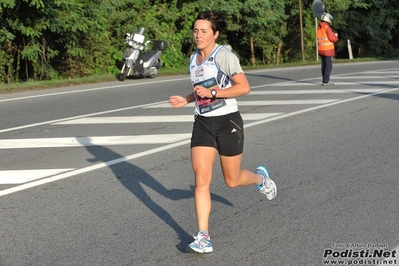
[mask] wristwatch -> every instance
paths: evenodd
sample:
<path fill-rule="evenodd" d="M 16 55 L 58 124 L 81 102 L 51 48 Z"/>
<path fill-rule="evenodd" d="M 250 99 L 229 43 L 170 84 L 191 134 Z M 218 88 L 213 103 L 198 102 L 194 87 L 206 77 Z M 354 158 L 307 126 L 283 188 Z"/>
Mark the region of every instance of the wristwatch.
<path fill-rule="evenodd" d="M 212 100 L 215 100 L 216 99 L 217 91 L 214 89 L 211 90 Z"/>

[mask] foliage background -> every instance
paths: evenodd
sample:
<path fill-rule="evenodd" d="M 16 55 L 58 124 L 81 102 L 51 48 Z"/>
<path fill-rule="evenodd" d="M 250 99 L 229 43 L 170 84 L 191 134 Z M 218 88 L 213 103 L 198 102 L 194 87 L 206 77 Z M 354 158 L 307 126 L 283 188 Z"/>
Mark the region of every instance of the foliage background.
<path fill-rule="evenodd" d="M 228 30 L 218 41 L 222 44 L 230 44 L 244 65 L 267 65 L 302 61 L 299 10 L 299 3 L 302 3 L 302 12 L 304 35 L 304 57 L 306 61 L 314 61 L 316 57 L 315 34 L 317 22 L 312 13 L 312 0 L 287 0 L 283 1 L 263 0 L 211 0 L 207 1 L 185 0 L 59 0 L 0 0 L 0 84 L 7 84 L 23 81 L 53 80 L 87 76 L 105 73 L 118 73 L 125 45 L 124 36 L 126 32 L 134 32 L 139 27 L 145 27 L 145 34 L 148 40 L 160 39 L 166 40 L 169 46 L 162 57 L 165 67 L 173 69 L 187 64 L 188 58 L 195 48 L 192 41 L 191 26 L 198 12 L 204 10 L 217 10 L 225 12 L 228 16 Z M 354 57 L 376 57 L 395 58 L 399 57 L 399 0 L 324 0 L 326 11 L 334 15 L 333 28 L 339 35 L 340 41 L 336 44 L 337 58 L 348 58 L 347 39 L 351 42 Z"/>

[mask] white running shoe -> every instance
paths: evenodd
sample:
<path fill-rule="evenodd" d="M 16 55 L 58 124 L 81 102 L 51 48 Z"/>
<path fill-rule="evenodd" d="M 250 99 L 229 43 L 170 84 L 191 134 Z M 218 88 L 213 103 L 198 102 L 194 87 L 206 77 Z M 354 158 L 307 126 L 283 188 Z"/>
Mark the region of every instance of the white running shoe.
<path fill-rule="evenodd" d="M 277 193 L 277 188 L 273 180 L 270 179 L 268 171 L 266 167 L 264 166 L 258 166 L 256 170 L 256 174 L 262 176 L 263 180 L 262 184 L 258 185 L 257 186 L 258 191 L 262 193 L 263 194 L 265 194 L 268 200 L 272 200 L 276 197 Z"/>
<path fill-rule="evenodd" d="M 205 253 L 209 253 L 213 251 L 212 242 L 209 236 L 205 235 L 203 231 L 199 231 L 197 235 L 198 236 L 193 236 L 195 240 L 192 243 L 187 246 L 186 251 L 189 252 Z"/>

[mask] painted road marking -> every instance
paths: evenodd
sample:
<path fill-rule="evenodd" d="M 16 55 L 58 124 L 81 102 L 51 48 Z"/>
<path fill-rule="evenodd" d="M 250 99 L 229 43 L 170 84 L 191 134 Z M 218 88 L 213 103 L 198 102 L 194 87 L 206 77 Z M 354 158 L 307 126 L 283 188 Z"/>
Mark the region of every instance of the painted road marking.
<path fill-rule="evenodd" d="M 86 89 L 70 90 L 62 92 L 51 93 L 45 94 L 27 96 L 23 97 L 19 97 L 7 99 L 0 100 L 0 102 L 5 102 L 21 100 L 36 98 L 50 97 L 53 96 L 68 94 L 82 93 L 84 92 L 97 91 L 101 90 L 114 89 L 124 87 L 131 87 L 144 85 L 158 83 L 173 82 L 181 80 L 189 80 L 189 76 L 184 78 L 177 78 L 168 80 L 152 81 L 136 83 L 131 83 L 111 86 L 99 87 L 92 88 Z"/>
<path fill-rule="evenodd" d="M 39 148 L 71 147 L 88 146 L 96 146 L 119 145 L 144 144 L 166 144 L 180 141 L 191 137 L 191 133 L 184 134 L 167 134 L 141 135 L 121 136 L 81 137 L 50 138 L 15 139 L 10 139 L 0 140 L 0 149 Z"/>
<path fill-rule="evenodd" d="M 382 91 L 385 89 L 331 89 L 327 89 L 329 90 L 323 89 L 325 90 L 285 90 L 263 91 L 256 91 L 252 90 L 248 95 L 290 95 L 309 94 L 340 94 L 361 93 L 373 93 Z"/>
<path fill-rule="evenodd" d="M 134 123 L 146 123 L 179 122 L 194 122 L 194 115 L 175 115 L 173 116 L 132 116 L 106 117 L 94 117 L 75 119 L 61 122 L 53 123 L 53 125 L 78 124 L 111 124 Z M 283 114 L 281 113 L 253 113 L 249 114 L 241 114 L 244 120 L 256 120 L 263 119 L 274 116 Z"/>
<path fill-rule="evenodd" d="M 374 76 L 368 75 L 370 74 L 365 72 L 361 74 L 367 75 L 366 76 L 360 75 L 362 76 L 341 76 L 339 75 L 335 76 L 331 76 L 331 78 L 340 79 L 353 79 L 351 80 L 358 79 L 383 79 L 398 78 L 399 76 Z M 399 72 L 398 70 L 397 72 L 393 72 L 396 74 L 398 74 Z M 380 73 L 378 72 L 372 72 L 375 73 Z"/>
<path fill-rule="evenodd" d="M 120 163 L 149 155 L 184 145 L 190 144 L 190 139 L 186 139 L 179 142 L 160 147 L 124 157 L 119 158 L 109 161 L 86 167 L 74 170 L 47 178 L 37 180 L 17 186 L 0 191 L 0 196 L 8 195 L 9 194 L 41 185 L 53 182 L 67 178 L 93 171 L 106 167 L 108 167 Z"/>
<path fill-rule="evenodd" d="M 310 105 L 325 104 L 337 101 L 339 101 L 339 99 L 327 99 L 325 100 L 280 100 L 258 101 L 238 101 L 238 105 L 241 106 L 260 106 L 279 105 Z M 168 103 L 160 103 L 158 104 L 145 107 L 143 108 L 170 108 L 170 104 Z M 194 107 L 194 103 L 190 103 L 183 107 Z"/>
<path fill-rule="evenodd" d="M 356 76 L 355 78 L 352 76 L 331 76 L 332 78 L 341 79 L 352 79 L 352 80 L 356 78 L 365 79 L 395 79 L 399 78 L 399 76 L 370 76 L 369 73 L 363 73 L 368 76 Z M 399 71 L 398 71 L 394 74 L 397 74 Z"/>
<path fill-rule="evenodd" d="M 73 168 L 68 168 L 70 169 L 44 169 L 38 170 L 40 169 L 34 170 L 0 170 L 0 184 L 20 184 L 47 177 L 60 174 L 61 173 L 73 170 Z"/>
<path fill-rule="evenodd" d="M 146 156 L 185 145 L 190 144 L 190 140 L 188 137 L 187 139 L 160 147 L 116 159 L 109 161 L 86 167 L 74 170 L 47 178 L 41 179 L 17 186 L 0 191 L 0 196 L 6 195 L 34 187 L 53 182 L 78 175 L 97 170 L 106 167 L 138 158 Z M 300 114 L 305 113 L 324 108 L 354 101 L 377 95 L 383 93 L 388 93 L 393 92 L 399 90 L 399 88 L 395 88 L 391 89 L 385 90 L 384 91 L 371 94 L 364 95 L 326 104 L 313 107 L 265 119 L 244 125 L 246 126 L 243 127 L 247 128 L 261 124 L 282 119 Z"/>
<path fill-rule="evenodd" d="M 397 74 L 399 73 L 399 69 L 395 69 L 397 70 L 386 70 L 374 71 L 370 71 L 362 72 L 365 74 L 373 73 L 382 74 Z"/>
<path fill-rule="evenodd" d="M 129 107 L 121 108 L 105 111 L 99 112 L 83 115 L 66 118 L 60 119 L 52 120 L 36 123 L 26 125 L 0 130 L 0 133 L 8 132 L 26 128 L 29 128 L 44 125 L 51 124 L 63 121 L 71 120 L 72 119 L 76 119 L 80 118 L 106 114 L 111 113 L 124 111 L 141 108 L 145 107 L 145 106 L 157 104 L 158 103 L 149 103 L 151 104 L 138 105 Z M 163 101 L 161 103 L 165 102 L 167 101 Z"/>
<path fill-rule="evenodd" d="M 381 86 L 386 85 L 399 85 L 399 80 L 397 81 L 371 81 L 345 82 L 346 81 L 341 82 L 333 81 L 334 85 L 337 86 L 345 85 L 346 86 L 356 86 L 360 85 L 369 86 L 373 86 L 377 85 Z M 274 87 L 275 85 L 276 87 L 281 86 L 322 86 L 321 83 L 317 82 L 303 81 L 287 81 L 287 82 L 275 84 L 271 85 Z M 331 89 L 331 86 L 327 87 Z M 330 78 L 333 79 L 333 77 Z"/>

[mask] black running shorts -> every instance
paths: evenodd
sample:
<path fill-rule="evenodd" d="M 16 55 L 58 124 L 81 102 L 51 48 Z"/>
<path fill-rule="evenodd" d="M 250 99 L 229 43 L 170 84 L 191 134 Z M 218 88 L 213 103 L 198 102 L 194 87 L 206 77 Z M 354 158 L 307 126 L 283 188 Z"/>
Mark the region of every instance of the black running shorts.
<path fill-rule="evenodd" d="M 239 112 L 237 112 L 221 116 L 212 117 L 196 116 L 193 128 L 191 143 L 191 148 L 199 146 L 213 147 L 217 149 L 220 155 L 227 156 L 235 156 L 243 153 L 244 138 L 243 121 Z"/>

